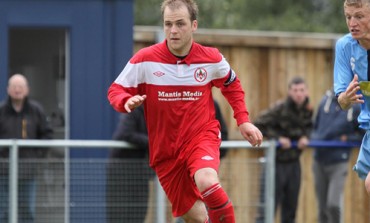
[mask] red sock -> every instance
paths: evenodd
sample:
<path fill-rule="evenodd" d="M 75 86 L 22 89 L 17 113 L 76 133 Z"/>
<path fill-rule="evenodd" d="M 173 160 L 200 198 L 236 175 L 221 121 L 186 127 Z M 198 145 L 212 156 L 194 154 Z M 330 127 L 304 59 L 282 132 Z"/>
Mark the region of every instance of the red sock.
<path fill-rule="evenodd" d="M 213 185 L 204 191 L 202 192 L 203 200 L 207 207 L 210 220 L 211 223 L 235 223 L 235 221 L 234 210 L 231 202 L 228 197 L 228 196 L 219 183 Z"/>

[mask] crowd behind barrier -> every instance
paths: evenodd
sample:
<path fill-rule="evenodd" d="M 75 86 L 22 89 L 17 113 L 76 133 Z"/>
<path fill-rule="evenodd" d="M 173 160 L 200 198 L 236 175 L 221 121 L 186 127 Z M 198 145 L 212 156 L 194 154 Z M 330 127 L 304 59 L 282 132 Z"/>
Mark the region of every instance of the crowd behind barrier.
<path fill-rule="evenodd" d="M 105 140 L 21 140 L 11 139 L 9 140 L 0 140 L 0 147 L 6 147 L 10 148 L 9 169 L 10 173 L 9 186 L 9 196 L 10 200 L 9 213 L 9 222 L 14 223 L 18 222 L 17 216 L 18 210 L 17 195 L 18 155 L 18 151 L 19 147 L 30 147 L 35 146 L 47 148 L 56 147 L 65 149 L 64 158 L 63 162 L 64 168 L 64 177 L 63 181 L 64 197 L 64 211 L 63 222 L 77 222 L 71 215 L 71 211 L 75 204 L 70 200 L 71 192 L 70 184 L 72 172 L 71 164 L 74 160 L 69 155 L 69 149 L 109 148 L 118 149 L 122 148 L 129 149 L 134 148 L 128 143 L 119 141 Z M 275 150 L 278 146 L 275 141 L 265 141 L 261 147 L 265 152 L 265 159 L 258 159 L 258 163 L 265 165 L 258 170 L 266 169 L 266 175 L 264 185 L 258 185 L 265 187 L 265 191 L 264 195 L 266 200 L 264 204 L 257 204 L 256 206 L 263 206 L 264 210 L 265 222 L 273 222 L 274 216 L 274 190 L 273 186 L 274 178 Z M 163 192 L 160 187 L 154 187 L 157 188 L 155 192 L 156 196 L 155 213 L 151 215 L 152 221 L 146 221 L 159 223 L 165 222 L 168 217 L 166 211 L 167 204 Z M 321 141 L 311 141 L 309 147 L 349 147 L 347 148 L 359 147 L 360 142 Z M 221 148 L 228 149 L 256 149 L 245 141 L 222 141 Z M 238 162 L 232 159 L 231 162 Z M 86 161 L 91 163 L 91 159 Z M 232 165 L 230 163 L 226 165 Z"/>

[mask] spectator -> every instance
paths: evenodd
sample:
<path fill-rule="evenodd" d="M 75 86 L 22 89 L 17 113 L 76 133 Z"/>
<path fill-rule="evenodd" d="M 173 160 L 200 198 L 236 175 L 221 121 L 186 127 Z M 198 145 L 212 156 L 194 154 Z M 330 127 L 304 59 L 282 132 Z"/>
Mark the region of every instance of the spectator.
<path fill-rule="evenodd" d="M 203 46 L 193 41 L 193 33 L 197 30 L 198 24 L 197 17 L 198 9 L 196 3 L 192 0 L 163 0 L 162 9 L 165 38 L 163 42 L 143 49 L 134 55 L 108 90 L 108 99 L 115 110 L 125 113 L 130 112 L 143 103 L 144 105 L 150 145 L 150 164 L 154 169 L 164 190 L 172 205 L 172 214 L 176 217 L 182 216 L 188 222 L 210 222 L 214 223 L 225 222 L 231 223 L 235 222 L 234 209 L 228 195 L 219 182 L 218 171 L 220 161 L 219 154 L 219 147 L 221 142 L 219 122 L 215 118 L 215 110 L 212 98 L 212 87 L 219 88 L 232 107 L 242 136 L 254 146 L 259 146 L 262 142 L 262 134 L 250 121 L 244 98 L 244 92 L 237 76 L 223 56 L 215 48 Z"/>
<path fill-rule="evenodd" d="M 350 155 L 350 148 L 342 147 L 334 148 L 315 148 L 314 155 L 313 171 L 315 179 L 315 184 L 316 196 L 318 203 L 317 207 L 319 223 L 338 223 L 341 221 L 340 216 L 340 207 L 341 195 L 343 192 L 344 184 L 347 174 L 348 162 Z M 349 141 L 360 141 L 362 135 L 358 126 L 357 117 L 360 111 L 360 106 L 356 104 L 346 111 L 341 109 L 333 90 L 328 90 L 321 100 L 315 117 L 313 130 L 311 136 L 311 140 L 333 140 L 346 142 Z"/>
<path fill-rule="evenodd" d="M 366 131 L 362 141 L 360 152 L 354 168 L 360 178 L 365 180 L 365 187 L 369 195 L 370 195 L 370 119 L 370 89 L 367 87 L 370 80 L 370 68 L 369 64 L 370 56 L 370 0 L 344 0 L 344 10 L 347 26 L 350 32 L 339 39 L 336 43 L 335 52 L 334 75 L 334 90 L 340 104 L 343 109 L 348 109 L 354 104 L 361 104 L 361 112 L 358 118 L 359 126 Z M 363 82 L 360 93 L 360 82 Z"/>
<path fill-rule="evenodd" d="M 147 130 L 145 122 L 143 105 L 130 113 L 121 115 L 119 123 L 113 136 L 113 140 L 120 140 L 128 142 L 135 146 L 135 149 L 113 149 L 110 156 L 111 160 L 108 167 L 107 184 L 107 222 L 114 223 L 128 222 L 133 223 L 143 223 L 146 215 L 149 191 L 149 181 L 154 177 L 154 172 L 150 169 L 148 159 L 149 144 L 148 139 Z"/>
<path fill-rule="evenodd" d="M 312 127 L 312 116 L 313 112 L 309 103 L 308 90 L 307 86 L 303 78 L 299 77 L 295 77 L 289 82 L 288 89 L 288 96 L 285 100 L 277 102 L 275 106 L 261 113 L 254 123 L 262 132 L 265 137 L 277 140 L 281 147 L 276 152 L 275 181 L 275 211 L 278 205 L 281 205 L 281 223 L 291 223 L 295 222 L 301 179 L 300 155 L 303 149 L 306 148 L 309 142 L 308 138 Z"/>
<path fill-rule="evenodd" d="M 221 109 L 218 102 L 215 100 L 214 99 L 215 113 L 216 119 L 220 122 L 221 136 L 222 141 L 224 141 L 228 140 L 228 129 L 225 122 L 224 118 L 221 112 Z M 227 148 L 221 148 L 220 151 L 220 158 L 222 158 L 226 156 L 227 152 Z"/>
<path fill-rule="evenodd" d="M 53 132 L 47 120 L 47 118 L 40 104 L 35 101 L 28 98 L 29 90 L 27 79 L 22 74 L 14 74 L 9 80 L 7 89 L 8 97 L 0 106 L 0 139 L 51 139 Z M 47 152 L 46 148 L 21 148 L 19 152 L 19 175 L 18 182 L 19 222 L 22 223 L 24 222 L 29 223 L 34 222 L 35 216 L 35 212 L 37 184 L 36 178 L 39 167 L 35 161 L 46 156 Z M 0 162 L 1 166 L 0 171 L 0 222 L 7 222 L 9 197 L 8 184 L 9 178 L 8 171 L 9 150 L 3 147 L 0 151 L 0 156 L 3 161 Z"/>

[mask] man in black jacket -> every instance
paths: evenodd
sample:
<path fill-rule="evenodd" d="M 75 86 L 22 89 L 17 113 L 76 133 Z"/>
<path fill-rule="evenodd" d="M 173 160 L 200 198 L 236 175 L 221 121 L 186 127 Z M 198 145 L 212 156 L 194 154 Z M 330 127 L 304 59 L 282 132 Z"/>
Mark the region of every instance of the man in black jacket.
<path fill-rule="evenodd" d="M 121 140 L 132 144 L 137 148 L 131 149 L 116 149 L 111 151 L 107 172 L 107 189 L 106 194 L 107 206 L 107 222 L 112 223 L 119 223 L 123 222 L 134 223 L 140 223 L 144 222 L 146 216 L 149 191 L 149 181 L 154 175 L 154 171 L 149 167 L 148 152 L 148 138 L 143 106 L 141 106 L 130 113 L 122 114 L 116 130 L 113 135 L 113 140 Z"/>
<path fill-rule="evenodd" d="M 0 139 L 51 139 L 53 132 L 47 120 L 47 118 L 40 104 L 35 101 L 28 98 L 29 90 L 27 79 L 22 74 L 15 74 L 9 78 L 7 92 L 9 97 L 0 104 Z M 21 148 L 19 152 L 19 176 L 18 181 L 19 185 L 19 223 L 25 222 L 30 223 L 34 221 L 35 215 L 35 205 L 37 186 L 36 175 L 37 177 L 38 166 L 34 160 L 45 156 L 47 152 L 44 148 Z M 9 195 L 8 188 L 8 178 L 9 152 L 8 148 L 0 148 L 0 222 L 7 222 L 8 214 L 8 199 Z"/>
<path fill-rule="evenodd" d="M 289 82 L 288 89 L 288 96 L 285 100 L 277 102 L 274 107 L 262 112 L 260 116 L 255 120 L 254 124 L 260 129 L 264 136 L 270 139 L 276 139 L 281 147 L 276 151 L 275 182 L 275 208 L 281 204 L 281 223 L 294 223 L 297 209 L 299 193 L 301 177 L 300 156 L 303 149 L 307 147 L 309 140 L 310 132 L 312 128 L 312 120 L 313 110 L 309 103 L 308 91 L 307 86 L 303 78 L 299 77 L 295 77 Z"/>

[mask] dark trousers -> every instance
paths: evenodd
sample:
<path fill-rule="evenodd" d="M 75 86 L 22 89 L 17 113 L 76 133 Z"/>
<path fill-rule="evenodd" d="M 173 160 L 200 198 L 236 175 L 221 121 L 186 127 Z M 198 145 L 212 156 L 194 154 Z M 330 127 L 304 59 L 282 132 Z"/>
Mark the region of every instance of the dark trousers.
<path fill-rule="evenodd" d="M 36 193 L 37 187 L 36 179 L 30 179 L 24 180 L 20 179 L 22 180 L 18 180 L 18 223 L 30 223 L 34 222 L 35 214 Z M 8 176 L 0 176 L 0 223 L 8 223 L 9 196 L 9 192 L 8 188 L 9 186 L 8 182 L 9 180 Z"/>
<path fill-rule="evenodd" d="M 295 223 L 296 213 L 298 202 L 301 178 L 301 169 L 299 160 L 291 162 L 276 162 L 275 189 L 275 212 L 280 205 L 281 211 L 281 223 Z"/>
<path fill-rule="evenodd" d="M 154 177 L 154 172 L 150 168 L 147 161 L 144 159 L 114 159 L 108 164 L 107 175 L 107 189 L 106 193 L 107 221 L 109 223 L 143 223 L 145 219 L 148 205 L 147 205 L 149 193 L 149 180 Z"/>

